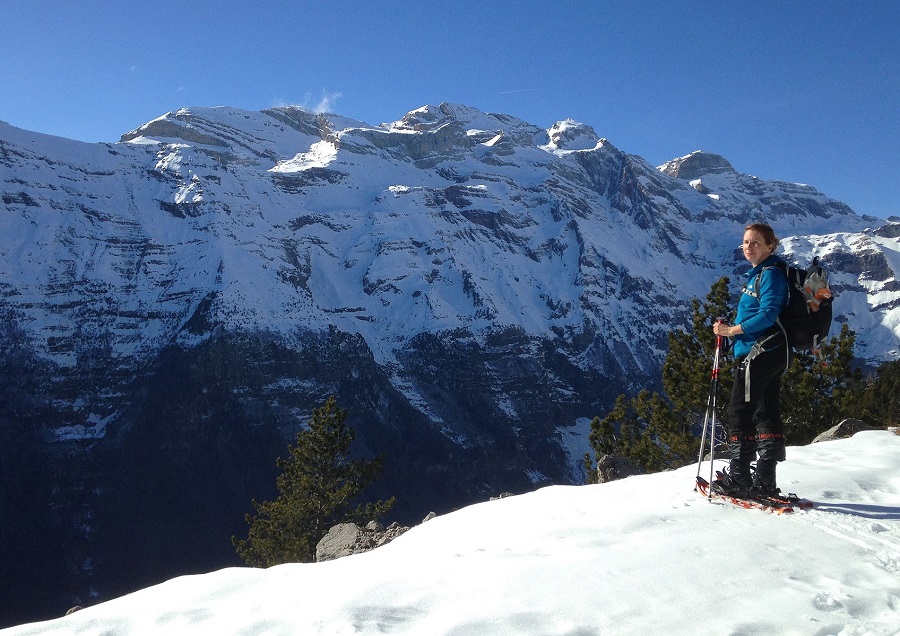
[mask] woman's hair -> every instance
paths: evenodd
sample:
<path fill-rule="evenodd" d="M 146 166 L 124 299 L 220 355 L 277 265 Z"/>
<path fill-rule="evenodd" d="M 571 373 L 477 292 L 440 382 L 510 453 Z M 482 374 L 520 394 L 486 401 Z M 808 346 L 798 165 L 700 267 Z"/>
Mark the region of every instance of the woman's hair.
<path fill-rule="evenodd" d="M 755 231 L 761 234 L 766 244 L 775 247 L 779 246 L 779 239 L 777 238 L 773 229 L 770 225 L 761 223 L 753 223 L 745 227 L 745 231 Z"/>

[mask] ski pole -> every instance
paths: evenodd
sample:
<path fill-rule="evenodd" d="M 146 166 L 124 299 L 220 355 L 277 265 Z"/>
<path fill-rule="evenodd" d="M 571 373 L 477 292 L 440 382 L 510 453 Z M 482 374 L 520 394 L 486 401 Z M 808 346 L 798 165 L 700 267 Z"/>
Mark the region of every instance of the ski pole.
<path fill-rule="evenodd" d="M 724 338 L 717 334 L 716 339 L 716 346 L 713 361 L 713 367 L 711 375 L 709 397 L 703 425 L 696 477 L 699 478 L 705 450 L 704 446 L 707 438 L 707 431 L 709 431 L 710 471 L 710 478 L 708 483 L 712 485 L 714 470 L 714 458 L 716 418 L 715 414 L 719 381 L 719 371 L 722 346 Z M 725 319 L 719 318 L 717 322 L 722 323 Z M 695 478 L 695 491 L 697 487 Z"/>
<path fill-rule="evenodd" d="M 709 483 L 711 488 L 714 477 L 715 443 L 715 436 L 717 423 L 716 418 L 717 399 L 719 384 L 719 375 L 721 355 L 724 341 L 722 336 L 717 335 L 716 344 L 711 382 L 711 410 L 709 440 L 710 462 L 710 474 Z M 717 321 L 721 324 L 725 321 L 720 317 Z"/>

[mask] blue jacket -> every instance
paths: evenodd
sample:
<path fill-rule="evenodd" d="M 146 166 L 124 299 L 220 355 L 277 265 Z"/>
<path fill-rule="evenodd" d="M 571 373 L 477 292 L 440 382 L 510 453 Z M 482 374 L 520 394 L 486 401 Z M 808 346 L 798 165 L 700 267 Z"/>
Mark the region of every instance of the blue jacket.
<path fill-rule="evenodd" d="M 771 330 L 782 310 L 788 302 L 788 281 L 782 270 L 772 266 L 785 261 L 776 255 L 772 255 L 746 273 L 747 282 L 740 297 L 735 324 L 740 324 L 744 333 L 733 337 L 733 350 L 735 358 L 742 358 L 747 355 L 758 338 Z M 785 345 L 783 339 L 775 339 L 771 348 Z M 757 288 L 757 275 L 761 272 Z"/>

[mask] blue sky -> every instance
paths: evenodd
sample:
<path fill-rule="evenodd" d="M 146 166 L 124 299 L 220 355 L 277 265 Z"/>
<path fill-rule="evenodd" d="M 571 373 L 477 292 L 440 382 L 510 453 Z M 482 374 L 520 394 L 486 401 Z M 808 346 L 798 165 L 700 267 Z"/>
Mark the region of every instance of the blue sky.
<path fill-rule="evenodd" d="M 512 115 L 545 128 L 567 117 L 586 123 L 624 152 L 640 155 L 655 165 L 698 149 L 723 154 L 739 171 L 765 178 L 808 183 L 866 215 L 900 215 L 900 3 L 894 0 L 688 1 L 461 0 L 399 1 L 354 0 L 211 2 L 160 0 L 148 2 L 5 0 L 0 12 L 0 119 L 20 128 L 86 141 L 117 141 L 123 133 L 179 107 L 228 105 L 253 110 L 288 104 L 318 107 L 374 124 L 396 120 L 417 107 L 447 101 Z"/>

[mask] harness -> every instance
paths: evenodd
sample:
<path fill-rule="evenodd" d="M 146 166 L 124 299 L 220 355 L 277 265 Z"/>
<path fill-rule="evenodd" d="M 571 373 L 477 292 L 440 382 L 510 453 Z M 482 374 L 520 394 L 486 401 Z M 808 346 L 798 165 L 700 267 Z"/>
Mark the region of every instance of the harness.
<path fill-rule="evenodd" d="M 775 324 L 778 329 L 758 339 L 753 345 L 742 363 L 744 371 L 744 377 L 745 393 L 744 398 L 745 402 L 750 402 L 750 365 L 753 359 L 766 351 L 765 345 L 781 334 L 784 338 L 784 346 L 786 354 L 786 359 L 785 370 L 787 370 L 790 364 L 790 347 L 787 332 L 780 319 L 776 318 Z M 758 301 L 759 297 L 758 287 L 763 272 L 769 269 L 782 269 L 775 265 L 771 265 L 763 268 L 757 275 L 754 280 L 753 289 L 750 289 L 749 283 L 743 287 L 742 292 L 754 298 Z M 790 294 L 790 289 L 788 288 L 788 294 Z"/>

